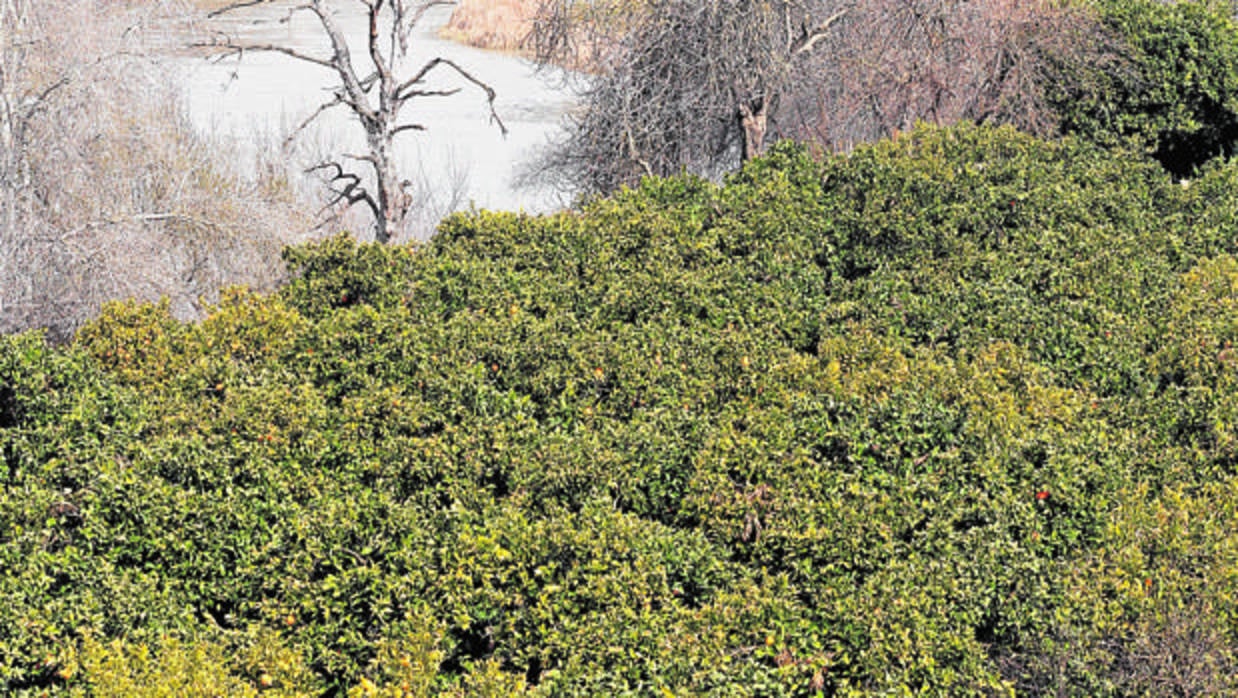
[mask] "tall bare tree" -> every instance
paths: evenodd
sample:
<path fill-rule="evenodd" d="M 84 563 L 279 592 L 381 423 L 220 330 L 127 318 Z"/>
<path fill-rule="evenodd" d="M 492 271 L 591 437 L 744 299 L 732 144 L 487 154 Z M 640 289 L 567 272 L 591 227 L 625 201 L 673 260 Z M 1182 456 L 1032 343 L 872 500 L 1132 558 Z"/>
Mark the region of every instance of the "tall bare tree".
<path fill-rule="evenodd" d="M 452 72 L 464 83 L 476 87 L 484 94 L 490 118 L 505 135 L 506 129 L 494 108 L 495 90 L 453 60 L 437 57 L 410 66 L 410 38 L 415 27 L 432 7 L 455 4 L 449 0 L 358 0 L 341 4 L 363 14 L 367 27 L 360 58 L 355 57 L 334 2 L 307 0 L 290 5 L 279 0 L 242 0 L 209 13 L 213 17 L 260 5 L 288 6 L 288 13 L 311 12 L 329 43 L 330 51 L 324 54 L 311 53 L 290 45 L 251 41 L 233 36 L 197 44 L 219 51 L 221 56 L 256 51 L 280 54 L 301 62 L 318 66 L 330 72 L 334 82 L 331 98 L 321 104 L 293 133 L 299 132 L 327 111 L 340 107 L 352 112 L 364 130 L 367 151 L 361 154 L 342 154 L 313 168 L 327 173 L 332 196 L 328 206 L 364 204 L 374 215 L 377 242 L 386 243 L 402 230 L 413 203 L 408 182 L 400 177 L 395 150 L 396 137 L 406 132 L 425 131 L 425 125 L 405 119 L 405 108 L 419 98 L 451 96 L 462 88 L 441 88 L 426 86 L 430 74 L 444 70 Z M 351 162 L 368 164 L 369 178 L 353 170 Z"/>

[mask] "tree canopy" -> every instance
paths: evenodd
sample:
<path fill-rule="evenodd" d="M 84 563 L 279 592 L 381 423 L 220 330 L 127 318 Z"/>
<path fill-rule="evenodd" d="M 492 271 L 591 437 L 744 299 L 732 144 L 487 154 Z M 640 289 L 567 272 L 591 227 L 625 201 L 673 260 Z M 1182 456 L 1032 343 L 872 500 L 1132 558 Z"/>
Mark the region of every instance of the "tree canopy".
<path fill-rule="evenodd" d="M 1229 3 L 1206 0 L 1167 2 L 1140 0 L 1132 2 L 1101 0 L 1095 5 L 1105 28 L 1119 40 L 1123 59 L 1116 69 L 1098 70 L 1093 66 L 1073 65 L 1062 71 L 1063 79 L 1054 82 L 1053 100 L 1062 116 L 1063 130 L 1106 145 L 1132 143 L 1149 152 L 1176 176 L 1188 176 L 1213 157 L 1233 155 L 1238 139 L 1238 32 Z"/>

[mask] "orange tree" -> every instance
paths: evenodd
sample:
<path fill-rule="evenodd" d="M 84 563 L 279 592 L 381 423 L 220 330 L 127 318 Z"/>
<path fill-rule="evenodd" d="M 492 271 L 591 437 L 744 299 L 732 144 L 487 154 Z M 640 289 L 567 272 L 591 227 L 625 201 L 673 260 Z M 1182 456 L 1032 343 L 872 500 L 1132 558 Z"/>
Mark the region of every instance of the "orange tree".
<path fill-rule="evenodd" d="M 1015 689 L 1100 694 L 1233 691 L 1235 569 L 1233 344 L 1235 328 L 1232 168 L 1218 166 L 1184 189 L 1149 161 L 992 128 L 924 129 L 823 162 L 781 145 L 718 187 L 696 178 L 653 179 L 575 211 L 540 217 L 482 212 L 452 217 L 425 248 L 360 245 L 343 236 L 286 252 L 294 279 L 273 297 L 231 290 L 201 323 L 180 323 L 162 305 L 112 304 L 67 347 L 51 350 L 34 334 L 0 339 L 0 680 L 9 694 L 175 691 L 284 694 L 535 695 L 841 695 L 901 691 L 983 695 Z"/>

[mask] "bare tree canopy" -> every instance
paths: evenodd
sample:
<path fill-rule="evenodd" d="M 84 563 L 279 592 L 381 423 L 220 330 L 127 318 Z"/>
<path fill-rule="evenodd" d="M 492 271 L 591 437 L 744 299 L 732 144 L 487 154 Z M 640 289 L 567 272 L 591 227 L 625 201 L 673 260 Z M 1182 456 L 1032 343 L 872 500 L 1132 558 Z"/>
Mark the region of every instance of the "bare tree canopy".
<path fill-rule="evenodd" d="M 426 80 L 434 72 L 451 71 L 465 85 L 475 87 L 484 94 L 490 118 L 505 135 L 506 129 L 494 108 L 495 89 L 452 60 L 436 57 L 417 64 L 409 55 L 412 31 L 431 8 L 455 3 L 445 0 L 358 0 L 342 3 L 361 12 L 368 26 L 360 57 L 354 55 L 334 4 L 325 0 L 308 0 L 291 5 L 277 0 L 243 0 L 209 13 L 212 17 L 259 5 L 288 6 L 288 13 L 309 12 L 314 16 L 330 46 L 329 54 L 314 54 L 289 45 L 249 41 L 229 36 L 196 45 L 216 50 L 219 56 L 238 55 L 251 51 L 275 53 L 329 70 L 334 80 L 331 98 L 323 102 L 294 132 L 293 137 L 324 113 L 340 106 L 355 115 L 364 130 L 367 150 L 359 154 L 342 154 L 311 169 L 325 173 L 332 196 L 327 206 L 364 204 L 374 216 L 377 242 L 387 243 L 404 228 L 405 221 L 414 203 L 407 181 L 399 176 L 395 151 L 396 136 L 408 132 L 426 130 L 424 125 L 406 118 L 406 107 L 420 98 L 452 96 L 463 88 L 427 87 Z M 353 170 L 354 162 L 368 166 L 368 172 Z"/>
<path fill-rule="evenodd" d="M 1086 64 L 1097 70 L 1117 69 L 1116 49 L 1093 15 L 1080 5 L 1049 0 L 865 0 L 854 4 L 846 27 L 835 35 L 829 51 L 821 53 L 811 72 L 817 79 L 800 94 L 799 113 L 785 135 L 807 138 L 836 150 L 911 129 L 918 120 L 940 125 L 966 120 L 982 123 L 1008 123 L 1040 136 L 1056 132 L 1058 116 L 1046 99 L 1046 85 L 1058 78 L 1062 64 Z"/>
<path fill-rule="evenodd" d="M 647 175 L 688 171 L 712 177 L 762 153 L 770 139 L 791 137 L 838 149 L 910 128 L 919 119 L 942 124 L 963 119 L 1012 123 L 1041 134 L 1055 127 L 1052 112 L 1045 106 L 1040 84 L 1058 55 L 1084 52 L 1094 41 L 1087 13 L 1048 0 L 971 2 L 952 0 L 544 0 L 529 40 L 538 61 L 582 70 L 583 106 L 563 141 L 543 160 L 543 173 L 556 183 L 603 193 Z"/>
<path fill-rule="evenodd" d="M 542 7 L 530 41 L 539 61 L 586 68 L 594 74 L 584 89 L 584 109 L 567 144 L 551 156 L 551 168 L 591 190 L 606 191 L 640 176 L 688 170 L 707 174 L 731 167 L 737 160 L 762 153 L 770 120 L 785 92 L 803 80 L 808 57 L 848 11 L 834 2 L 813 0 L 649 0 L 639 3 L 594 3 L 583 0 L 548 0 Z"/>

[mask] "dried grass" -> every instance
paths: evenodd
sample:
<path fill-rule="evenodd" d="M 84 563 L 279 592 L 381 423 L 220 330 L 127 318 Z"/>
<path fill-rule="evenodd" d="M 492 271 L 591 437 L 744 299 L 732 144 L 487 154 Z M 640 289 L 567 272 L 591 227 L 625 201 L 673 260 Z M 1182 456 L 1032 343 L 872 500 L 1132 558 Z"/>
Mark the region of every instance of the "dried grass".
<path fill-rule="evenodd" d="M 518 51 L 524 48 L 525 38 L 532 28 L 532 20 L 539 7 L 539 0 L 460 0 L 451 17 L 441 33 L 445 38 L 480 48 L 505 51 Z"/>

